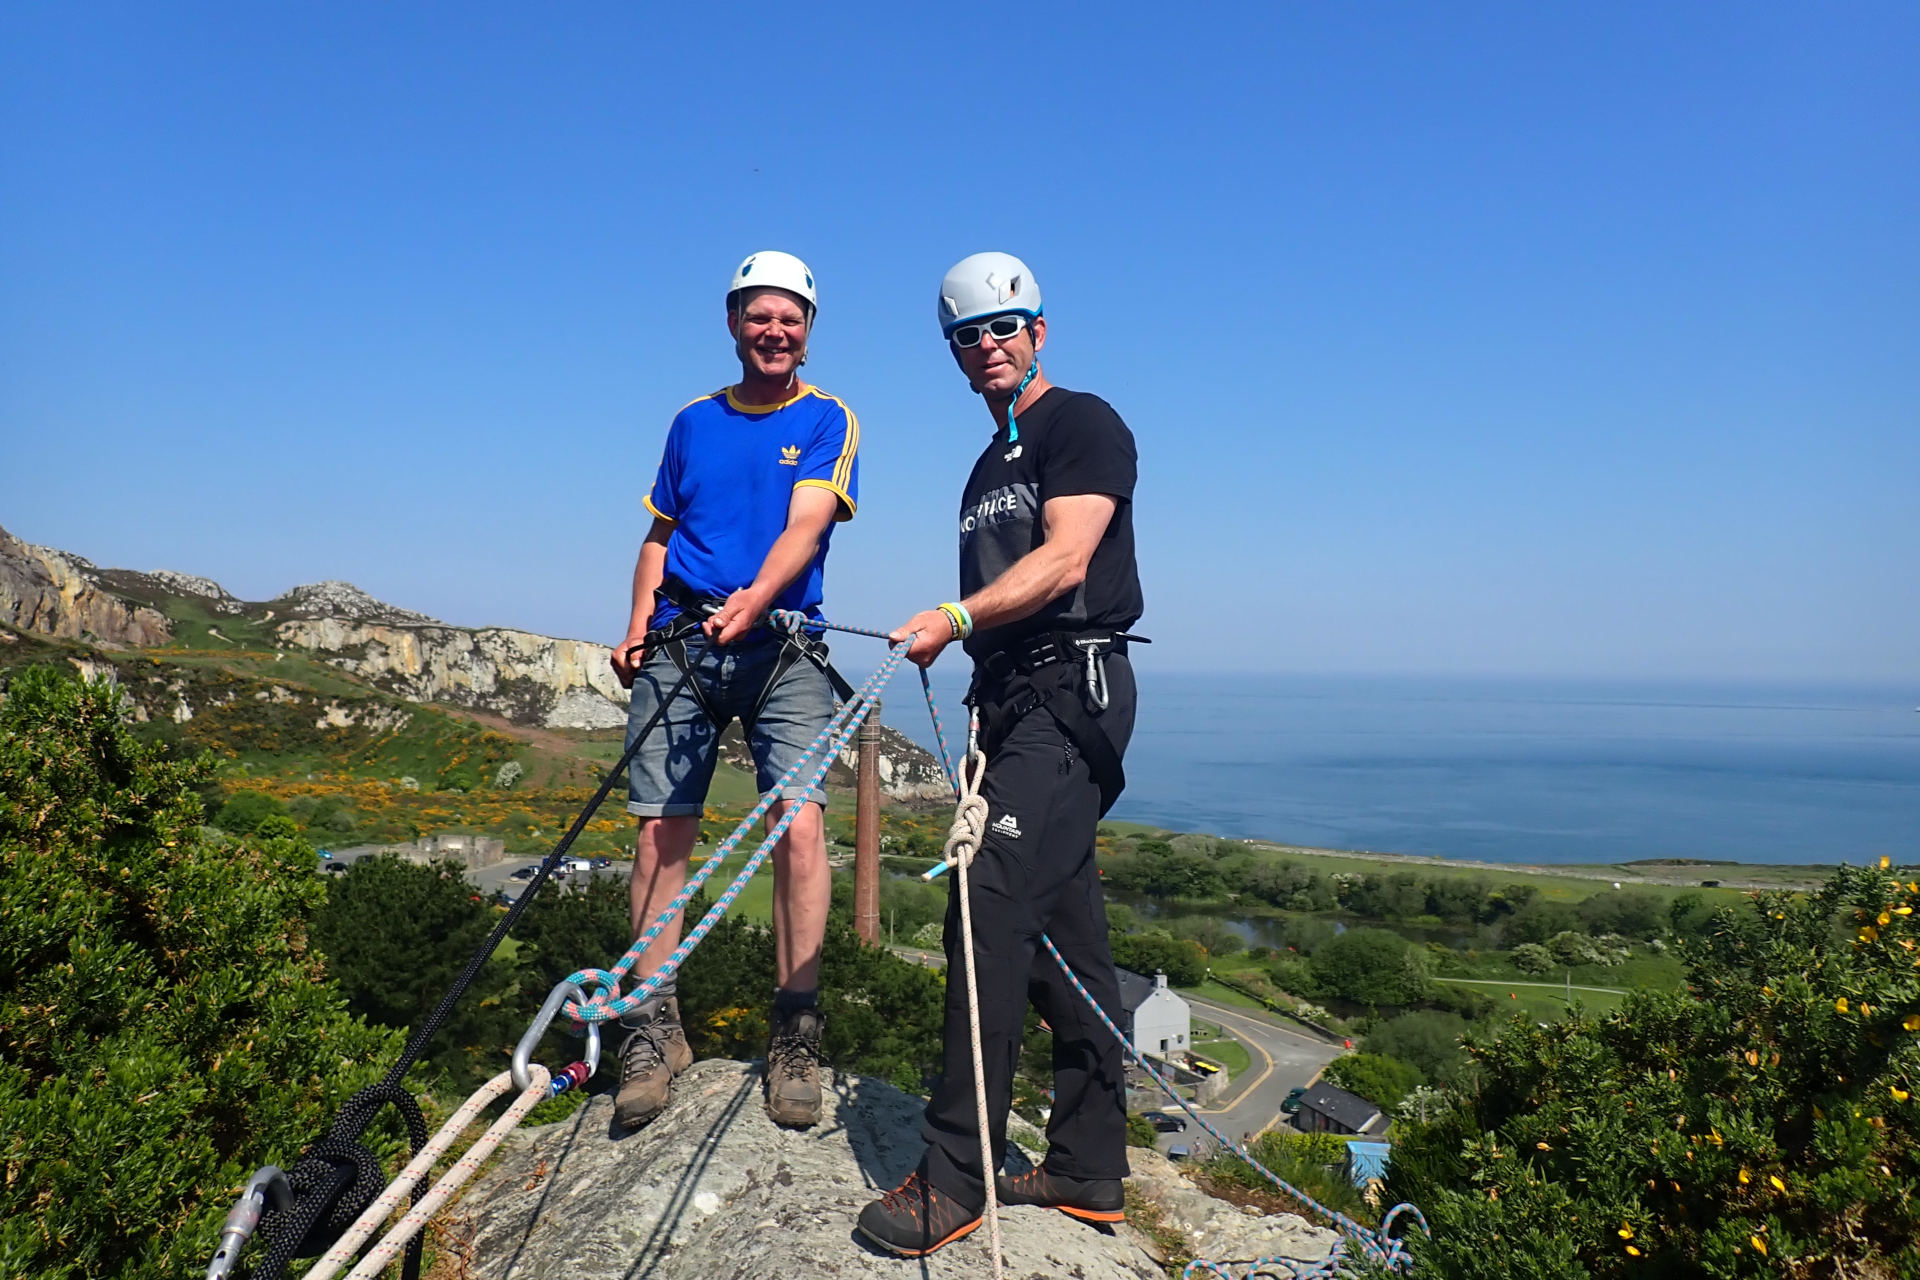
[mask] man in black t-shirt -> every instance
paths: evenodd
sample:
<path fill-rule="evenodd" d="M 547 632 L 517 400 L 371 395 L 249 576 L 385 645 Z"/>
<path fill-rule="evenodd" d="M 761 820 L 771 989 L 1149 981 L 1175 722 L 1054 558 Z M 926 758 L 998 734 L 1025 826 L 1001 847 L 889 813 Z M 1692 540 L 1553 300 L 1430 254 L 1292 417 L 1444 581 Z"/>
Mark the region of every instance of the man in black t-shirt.
<path fill-rule="evenodd" d="M 1008 254 L 986 253 L 964 259 L 943 280 L 939 315 L 955 361 L 989 408 L 997 430 L 967 479 L 959 519 L 961 599 L 915 615 L 891 637 L 914 638 L 908 657 L 925 668 L 958 639 L 976 664 L 970 694 L 986 758 L 987 830 L 968 874 L 992 1157 L 981 1160 L 957 887 L 951 891 L 944 937 L 948 959 L 944 1073 L 925 1111 L 926 1156 L 900 1187 L 865 1207 L 858 1222 L 862 1235 L 894 1253 L 920 1257 L 976 1229 L 982 1217 L 987 1171 L 1001 1166 L 1014 1072 L 1029 998 L 1052 1030 L 1055 1090 L 1043 1167 L 995 1183 L 1001 1203 L 1046 1205 L 1096 1223 L 1121 1220 L 1125 1175 L 1125 1085 L 1120 1045 L 1065 977 L 1041 939 L 1049 937 L 1082 985 L 1117 1024 L 1124 1018 L 1095 860 L 1096 827 L 1124 784 L 1121 759 L 1134 725 L 1135 691 L 1125 632 L 1143 613 L 1131 522 L 1137 458 L 1131 432 L 1103 399 L 1050 385 L 1037 361 L 1047 333 L 1039 289 L 1025 265 Z"/>

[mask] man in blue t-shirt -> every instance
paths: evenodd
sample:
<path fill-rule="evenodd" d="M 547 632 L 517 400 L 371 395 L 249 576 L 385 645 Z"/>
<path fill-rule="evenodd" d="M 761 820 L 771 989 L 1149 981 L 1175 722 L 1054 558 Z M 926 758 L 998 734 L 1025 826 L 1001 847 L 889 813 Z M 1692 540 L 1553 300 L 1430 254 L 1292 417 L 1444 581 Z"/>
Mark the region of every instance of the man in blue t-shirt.
<path fill-rule="evenodd" d="M 817 306 L 811 271 L 789 254 L 761 251 L 740 264 L 727 294 L 727 322 L 742 369 L 739 383 L 688 404 L 674 418 L 646 505 L 654 518 L 635 565 L 629 628 L 611 660 L 622 683 L 630 686 L 629 743 L 686 672 L 691 676 L 629 766 L 629 811 L 640 819 L 631 889 L 631 926 L 637 938 L 683 889 L 723 728 L 740 720 L 763 793 L 775 786 L 825 727 L 835 704 L 821 649 L 806 653 L 758 625 L 772 608 L 818 615 L 831 527 L 855 514 L 859 423 L 845 403 L 800 380 Z M 774 852 L 776 973 L 766 1082 L 766 1109 L 778 1124 L 807 1127 L 820 1119 L 818 969 L 831 890 L 822 817 L 827 793 L 797 777 L 784 786 L 769 818 L 776 822 L 790 805 L 801 808 Z M 680 1021 L 672 979 L 625 1019 L 615 1119 L 628 1127 L 646 1124 L 666 1106 L 673 1078 L 693 1060 Z M 649 946 L 635 972 L 644 977 L 661 967 L 680 941 L 677 917 Z M 705 618 L 696 635 L 675 641 L 665 633 L 689 611 Z"/>

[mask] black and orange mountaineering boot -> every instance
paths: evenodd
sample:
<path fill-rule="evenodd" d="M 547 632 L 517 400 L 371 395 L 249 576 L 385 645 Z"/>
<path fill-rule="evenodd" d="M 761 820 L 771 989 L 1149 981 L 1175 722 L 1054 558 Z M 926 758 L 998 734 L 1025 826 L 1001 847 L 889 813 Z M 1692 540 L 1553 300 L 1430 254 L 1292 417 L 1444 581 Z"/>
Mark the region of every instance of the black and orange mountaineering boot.
<path fill-rule="evenodd" d="M 898 1256 L 923 1257 L 974 1231 L 982 1221 L 982 1205 L 968 1206 L 933 1188 L 918 1170 L 908 1174 L 900 1186 L 867 1205 L 860 1213 L 857 1224 L 858 1232 L 876 1245 Z"/>
<path fill-rule="evenodd" d="M 1032 1205 L 1055 1208 L 1073 1217 L 1092 1222 L 1109 1223 L 1124 1220 L 1124 1185 L 1120 1179 L 1081 1180 L 1050 1173 L 1042 1167 L 1017 1175 L 996 1176 L 996 1194 L 1000 1203 L 1010 1205 Z"/>

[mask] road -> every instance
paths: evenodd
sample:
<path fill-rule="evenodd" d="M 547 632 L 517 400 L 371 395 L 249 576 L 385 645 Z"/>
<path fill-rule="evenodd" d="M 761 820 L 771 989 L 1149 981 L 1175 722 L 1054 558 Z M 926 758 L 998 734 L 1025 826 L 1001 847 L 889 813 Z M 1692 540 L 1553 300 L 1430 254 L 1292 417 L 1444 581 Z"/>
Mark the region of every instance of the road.
<path fill-rule="evenodd" d="M 1245 1076 L 1230 1083 L 1226 1098 L 1214 1106 L 1199 1108 L 1208 1121 L 1236 1140 L 1244 1133 L 1258 1133 L 1279 1125 L 1285 1118 L 1279 1108 L 1290 1089 L 1307 1085 L 1343 1048 L 1285 1026 L 1278 1021 L 1255 1012 L 1215 1003 L 1188 992 L 1179 992 L 1198 1016 L 1223 1027 L 1247 1047 L 1254 1064 Z M 1197 1142 L 1211 1146 L 1203 1131 L 1161 1136 L 1160 1150 L 1177 1143 L 1194 1149 Z"/>

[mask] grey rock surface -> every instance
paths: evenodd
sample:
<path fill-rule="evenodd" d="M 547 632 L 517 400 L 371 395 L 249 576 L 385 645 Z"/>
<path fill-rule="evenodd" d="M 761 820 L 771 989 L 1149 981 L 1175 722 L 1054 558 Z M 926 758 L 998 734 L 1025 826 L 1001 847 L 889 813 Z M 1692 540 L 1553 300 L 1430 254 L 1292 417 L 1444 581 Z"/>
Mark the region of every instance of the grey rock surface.
<path fill-rule="evenodd" d="M 1263 1257 L 1278 1256 L 1309 1262 L 1325 1259 L 1338 1239 L 1338 1233 L 1293 1214 L 1265 1214 L 1209 1196 L 1193 1185 L 1173 1163 L 1156 1151 L 1135 1149 L 1128 1152 L 1132 1171 L 1129 1186 L 1161 1207 L 1162 1222 L 1185 1235 L 1198 1256 L 1220 1263 L 1244 1264 Z"/>
<path fill-rule="evenodd" d="M 730 1061 L 698 1063 L 676 1082 L 673 1103 L 654 1123 L 632 1135 L 613 1136 L 610 1099 L 597 1096 L 567 1121 L 516 1134 L 453 1210 L 449 1225 L 465 1242 L 466 1274 L 476 1280 L 739 1280 L 862 1277 L 909 1280 L 990 1275 L 986 1227 L 922 1261 L 881 1254 L 855 1236 L 854 1223 L 863 1204 L 898 1182 L 920 1157 L 919 1101 L 880 1081 L 849 1076 L 833 1081 L 821 1125 L 805 1133 L 778 1129 L 763 1114 L 759 1069 Z M 1127 1225 L 1111 1231 L 1074 1221 L 1054 1211 L 1020 1206 L 1001 1214 L 1006 1275 L 1024 1280 L 1161 1280 L 1165 1275 Z"/>

